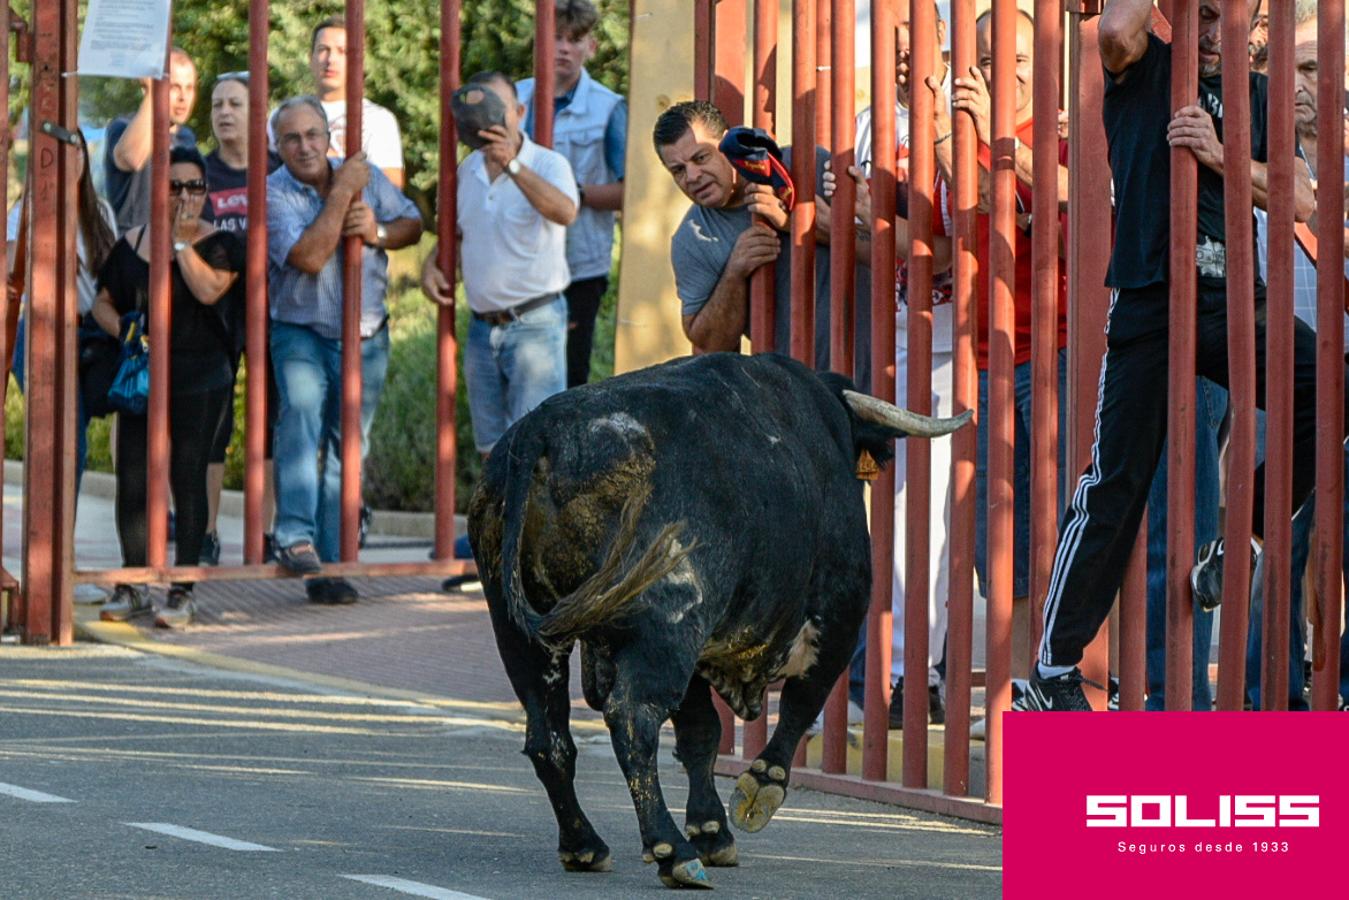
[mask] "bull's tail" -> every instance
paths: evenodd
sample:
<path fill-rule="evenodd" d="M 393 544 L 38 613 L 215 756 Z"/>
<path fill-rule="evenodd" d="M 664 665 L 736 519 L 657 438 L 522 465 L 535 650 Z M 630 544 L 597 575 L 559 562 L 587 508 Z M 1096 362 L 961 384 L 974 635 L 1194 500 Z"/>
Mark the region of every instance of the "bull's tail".
<path fill-rule="evenodd" d="M 525 447 L 513 443 L 503 513 L 506 528 L 503 536 L 501 566 L 505 605 L 514 623 L 533 638 L 551 645 L 567 646 L 585 631 L 619 616 L 633 599 L 674 570 L 689 556 L 694 546 L 682 544 L 679 539 L 685 528 L 683 521 L 664 526 L 643 553 L 633 560 L 641 516 L 651 492 L 649 483 L 625 500 L 617 529 L 604 562 L 596 572 L 571 593 L 559 600 L 549 612 L 541 614 L 531 605 L 524 591 L 522 569 L 522 544 L 534 467 L 546 451 L 545 435 L 536 433 Z"/>

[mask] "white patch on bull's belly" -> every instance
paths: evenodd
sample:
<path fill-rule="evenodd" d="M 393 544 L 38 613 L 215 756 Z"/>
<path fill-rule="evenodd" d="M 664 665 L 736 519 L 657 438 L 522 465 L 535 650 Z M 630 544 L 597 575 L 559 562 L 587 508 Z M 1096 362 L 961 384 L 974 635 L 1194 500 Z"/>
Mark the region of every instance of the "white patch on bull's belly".
<path fill-rule="evenodd" d="M 624 412 L 620 412 L 602 417 L 598 417 L 589 421 L 587 428 L 591 434 L 596 434 L 601 431 L 608 430 L 624 436 L 644 436 L 648 434 L 647 429 L 632 416 Z"/>
<path fill-rule="evenodd" d="M 701 604 L 703 597 L 703 590 L 697 573 L 689 559 L 685 556 L 679 563 L 663 580 L 667 584 L 681 589 L 689 596 L 689 600 L 679 608 L 670 610 L 666 619 L 672 624 L 678 624 L 692 608 Z M 671 547 L 671 555 L 684 555 L 686 548 L 677 540 L 673 540 Z"/>
<path fill-rule="evenodd" d="M 815 664 L 818 654 L 818 642 L 819 630 L 813 621 L 805 622 L 790 646 L 786 660 L 781 668 L 775 674 L 773 678 L 800 677 Z"/>

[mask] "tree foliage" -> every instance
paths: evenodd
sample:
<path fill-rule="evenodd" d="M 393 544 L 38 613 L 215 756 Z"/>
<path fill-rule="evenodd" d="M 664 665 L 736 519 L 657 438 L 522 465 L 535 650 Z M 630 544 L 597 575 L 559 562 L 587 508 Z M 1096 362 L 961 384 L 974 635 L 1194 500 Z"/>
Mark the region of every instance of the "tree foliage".
<path fill-rule="evenodd" d="M 438 160 L 440 28 L 439 0 L 366 0 L 366 87 L 368 98 L 392 110 L 402 128 L 410 188 L 426 197 L 433 196 Z M 248 68 L 248 0 L 178 0 L 174 4 L 174 38 L 198 63 L 200 89 L 191 124 L 204 143 L 209 143 L 209 91 L 220 73 Z M 464 78 L 478 70 L 496 69 L 518 78 L 531 75 L 535 0 L 463 0 L 461 19 L 461 70 Z M 269 91 L 273 105 L 286 97 L 312 90 L 307 63 L 312 28 L 320 19 L 344 11 L 341 4 L 311 0 L 273 1 L 269 9 Z M 620 93 L 627 92 L 628 0 L 597 0 L 602 19 L 596 30 L 598 51 L 588 68 L 594 77 Z M 85 77 L 81 82 L 82 105 L 89 120 L 101 123 L 135 108 L 140 94 L 134 81 Z"/>

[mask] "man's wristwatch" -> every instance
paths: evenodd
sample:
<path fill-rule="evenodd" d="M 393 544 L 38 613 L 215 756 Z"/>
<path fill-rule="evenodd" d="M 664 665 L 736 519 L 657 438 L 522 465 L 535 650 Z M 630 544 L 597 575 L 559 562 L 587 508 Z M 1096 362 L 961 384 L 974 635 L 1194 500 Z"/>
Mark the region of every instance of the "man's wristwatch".
<path fill-rule="evenodd" d="M 376 240 L 375 245 L 382 249 L 387 246 L 388 238 L 388 232 L 384 223 L 377 223 L 376 232 Z"/>
<path fill-rule="evenodd" d="M 180 241 L 174 241 L 172 245 L 174 254 L 178 253 L 192 245 L 189 243 L 191 242 L 179 240 Z"/>
<path fill-rule="evenodd" d="M 522 168 L 521 164 L 517 158 L 512 158 L 506 165 L 506 171 L 512 178 L 518 175 Z"/>

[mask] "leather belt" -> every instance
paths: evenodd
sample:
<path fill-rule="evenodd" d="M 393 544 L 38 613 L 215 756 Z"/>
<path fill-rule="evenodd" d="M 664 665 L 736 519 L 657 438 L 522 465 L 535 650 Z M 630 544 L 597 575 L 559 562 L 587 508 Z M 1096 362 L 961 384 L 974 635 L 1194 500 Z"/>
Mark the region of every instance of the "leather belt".
<path fill-rule="evenodd" d="M 507 325 L 517 320 L 524 314 L 532 310 L 554 301 L 559 295 L 554 293 L 541 296 L 531 299 L 505 310 L 486 312 L 472 311 L 473 317 L 494 327 Z"/>

